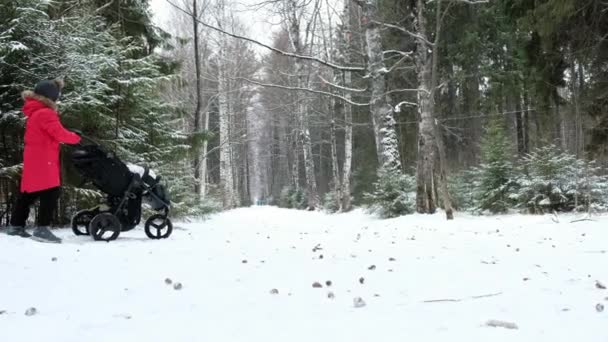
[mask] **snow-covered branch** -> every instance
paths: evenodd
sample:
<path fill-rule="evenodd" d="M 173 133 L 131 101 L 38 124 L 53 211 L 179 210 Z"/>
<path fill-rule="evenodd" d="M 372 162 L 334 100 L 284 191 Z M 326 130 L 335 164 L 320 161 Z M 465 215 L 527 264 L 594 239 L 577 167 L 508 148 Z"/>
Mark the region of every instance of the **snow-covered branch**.
<path fill-rule="evenodd" d="M 369 106 L 369 103 L 361 103 L 355 102 L 344 97 L 339 95 L 328 92 L 307 88 L 286 86 L 266 83 L 241 77 L 232 78 L 230 79 L 237 80 L 241 80 L 257 85 L 264 87 L 275 88 L 294 91 L 303 91 L 323 95 L 337 98 L 345 102 L 355 106 Z"/>
<path fill-rule="evenodd" d="M 351 88 L 343 86 L 330 82 L 325 79 L 320 75 L 318 75 L 319 79 L 325 84 L 329 85 L 333 87 L 344 91 L 353 92 L 360 92 L 360 93 L 368 91 L 368 89 L 361 89 Z"/>
<path fill-rule="evenodd" d="M 428 45 L 430 46 L 434 46 L 435 44 L 429 41 L 424 37 L 419 34 L 414 33 L 408 30 L 403 27 L 395 25 L 377 21 L 372 21 L 376 24 L 380 25 L 400 31 L 416 39 L 419 39 L 423 41 Z"/>
<path fill-rule="evenodd" d="M 383 51 L 383 54 L 392 54 L 390 53 L 397 54 L 403 56 L 411 56 L 413 52 L 410 51 L 408 52 L 397 50 L 387 50 Z"/>
<path fill-rule="evenodd" d="M 265 44 L 254 39 L 226 31 L 222 29 L 206 23 L 196 17 L 195 20 L 203 26 L 228 36 L 238 39 L 250 42 L 284 56 L 305 60 L 313 61 L 334 69 L 349 71 L 364 71 L 365 67 L 349 66 L 343 66 L 335 64 L 329 61 L 323 60 L 317 57 L 301 55 L 284 51 Z M 175 4 L 170 0 L 166 0 L 168 3 L 179 11 L 189 16 L 193 17 L 193 14 Z"/>
<path fill-rule="evenodd" d="M 458 3 L 462 3 L 471 5 L 482 4 L 486 4 L 490 2 L 489 0 L 450 0 L 453 2 Z"/>
<path fill-rule="evenodd" d="M 417 103 L 410 102 L 406 101 L 402 101 L 395 106 L 394 111 L 397 113 L 401 112 L 401 106 L 405 105 L 412 106 L 417 106 Z"/>

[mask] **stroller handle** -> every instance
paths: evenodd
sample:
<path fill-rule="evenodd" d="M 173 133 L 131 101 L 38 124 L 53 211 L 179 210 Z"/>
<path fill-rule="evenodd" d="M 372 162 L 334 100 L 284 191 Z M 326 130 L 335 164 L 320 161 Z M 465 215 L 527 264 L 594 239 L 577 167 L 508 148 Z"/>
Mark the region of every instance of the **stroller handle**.
<path fill-rule="evenodd" d="M 81 139 L 81 141 L 77 144 L 75 145 L 83 146 L 85 145 L 81 142 L 84 140 L 85 140 L 92 144 L 92 145 L 101 146 L 101 145 L 99 142 L 92 138 L 80 132 L 73 132 L 79 135 Z"/>

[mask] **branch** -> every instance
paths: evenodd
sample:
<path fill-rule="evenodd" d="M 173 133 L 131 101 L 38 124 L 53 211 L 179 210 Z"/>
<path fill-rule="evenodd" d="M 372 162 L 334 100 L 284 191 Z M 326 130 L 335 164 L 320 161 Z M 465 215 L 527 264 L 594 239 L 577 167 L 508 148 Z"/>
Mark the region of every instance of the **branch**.
<path fill-rule="evenodd" d="M 107 8 L 113 4 L 114 0 L 110 0 L 108 3 L 102 6 L 95 10 L 95 13 L 98 13 L 102 11 Z"/>
<path fill-rule="evenodd" d="M 468 4 L 470 5 L 485 4 L 489 3 L 489 0 L 450 0 L 453 2 Z"/>
<path fill-rule="evenodd" d="M 435 45 L 435 44 L 427 40 L 427 39 L 420 35 L 412 32 L 402 27 L 395 25 L 381 22 L 377 21 L 372 21 L 373 23 L 384 26 L 390 28 L 395 29 L 407 34 L 416 39 L 420 39 L 421 40 L 431 47 Z"/>
<path fill-rule="evenodd" d="M 412 56 L 410 55 L 414 52 L 408 51 L 410 52 L 406 52 L 398 50 L 387 50 L 383 51 L 383 54 L 387 54 L 391 53 L 398 54 L 404 56 Z"/>
<path fill-rule="evenodd" d="M 407 54 L 404 54 L 402 58 L 394 64 L 393 65 L 389 70 L 388 68 L 387 74 L 393 71 L 399 65 L 407 59 L 411 58 L 411 56 Z"/>
<path fill-rule="evenodd" d="M 580 219 L 576 219 L 572 221 L 569 222 L 572 223 L 587 221 L 594 221 L 593 219 L 587 218 L 584 218 Z"/>
<path fill-rule="evenodd" d="M 426 300 L 422 302 L 426 303 L 447 302 L 459 302 L 468 299 L 479 299 L 491 297 L 498 296 L 502 294 L 502 292 L 497 292 L 499 293 L 494 293 L 481 295 L 468 297 L 469 298 L 451 299 L 446 299 Z"/>
<path fill-rule="evenodd" d="M 366 4 L 363 0 L 353 0 L 353 2 L 354 2 L 359 6 L 363 8 L 367 5 Z"/>
<path fill-rule="evenodd" d="M 224 30 L 208 24 L 200 20 L 187 11 L 176 5 L 170 0 L 165 0 L 173 7 L 191 17 L 198 22 L 203 26 L 218 32 L 222 34 L 230 36 L 234 38 L 244 40 L 255 44 L 277 53 L 284 56 L 306 60 L 314 61 L 334 69 L 349 71 L 365 71 L 365 68 L 361 67 L 353 67 L 343 66 L 337 65 L 331 62 L 323 60 L 319 58 L 311 56 L 304 56 L 293 53 L 288 52 L 281 50 L 260 42 L 251 38 L 246 37 L 231 33 Z"/>
<path fill-rule="evenodd" d="M 401 106 L 405 105 L 416 106 L 416 107 L 418 106 L 417 103 L 410 102 L 406 101 L 402 101 L 395 106 L 394 110 L 396 113 L 400 113 L 401 111 Z"/>
<path fill-rule="evenodd" d="M 239 77 L 235 78 L 229 78 L 235 80 L 241 80 L 257 85 L 264 87 L 276 88 L 281 89 L 295 91 L 304 91 L 317 94 L 334 97 L 339 99 L 354 106 L 369 106 L 371 103 L 360 103 L 349 100 L 342 96 L 328 92 L 311 89 L 307 88 L 297 87 L 285 86 L 274 84 L 270 84 L 248 79 L 246 78 Z"/>
<path fill-rule="evenodd" d="M 351 88 L 343 86 L 337 85 L 339 84 L 332 83 L 323 78 L 321 75 L 318 75 L 319 79 L 325 84 L 329 85 L 338 89 L 350 92 L 360 92 L 362 93 L 368 91 L 368 89 L 361 89 Z"/>

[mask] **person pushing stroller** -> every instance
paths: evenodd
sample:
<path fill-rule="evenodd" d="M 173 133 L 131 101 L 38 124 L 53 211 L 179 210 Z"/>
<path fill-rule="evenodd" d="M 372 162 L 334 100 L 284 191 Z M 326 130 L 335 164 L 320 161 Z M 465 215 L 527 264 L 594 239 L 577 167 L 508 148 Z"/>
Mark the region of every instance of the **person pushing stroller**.
<path fill-rule="evenodd" d="M 56 207 L 61 191 L 60 162 L 60 144 L 78 144 L 81 139 L 79 135 L 64 128 L 60 121 L 56 103 L 60 97 L 64 84 L 62 80 L 43 80 L 36 85 L 33 91 L 25 91 L 22 95 L 24 101 L 23 112 L 27 119 L 25 128 L 23 162 L 23 167 L 19 193 L 12 211 L 10 223 L 6 230 L 7 235 L 24 237 L 46 242 L 60 243 L 61 239 L 54 235 L 49 228 L 53 222 L 53 213 Z M 27 232 L 25 228 L 27 218 L 29 217 L 30 209 L 36 200 L 40 201 L 38 220 L 32 235 Z"/>

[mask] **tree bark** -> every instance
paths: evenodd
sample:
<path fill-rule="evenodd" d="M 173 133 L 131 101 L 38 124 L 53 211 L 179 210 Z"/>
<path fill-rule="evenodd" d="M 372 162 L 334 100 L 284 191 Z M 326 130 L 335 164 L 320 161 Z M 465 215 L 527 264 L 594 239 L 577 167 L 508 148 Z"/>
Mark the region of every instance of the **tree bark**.
<path fill-rule="evenodd" d="M 340 177 L 338 159 L 337 149 L 335 121 L 333 117 L 334 116 L 333 111 L 336 109 L 332 99 L 330 109 L 332 116 L 330 127 L 331 154 L 332 166 L 332 174 L 333 182 L 332 182 L 335 199 L 339 211 L 342 211 L 342 183 Z"/>
<path fill-rule="evenodd" d="M 306 182 L 306 188 L 308 203 L 308 209 L 314 209 L 319 208 L 320 202 L 315 173 L 315 167 L 312 150 L 312 144 L 310 134 L 308 115 L 308 102 L 305 95 L 301 91 L 297 91 L 297 107 L 296 111 L 298 130 L 297 138 L 303 153 Z M 298 5 L 295 0 L 289 0 L 288 13 L 285 14 L 288 16 L 290 39 L 295 54 L 302 55 L 304 51 L 304 47 L 301 41 L 300 27 L 300 23 L 297 11 Z M 307 88 L 307 78 L 305 74 L 305 67 L 302 59 L 295 59 L 295 69 L 297 80 L 297 88 Z"/>
<path fill-rule="evenodd" d="M 236 207 L 234 188 L 234 179 L 232 157 L 232 151 L 230 131 L 230 126 L 231 122 L 229 108 L 229 83 L 227 77 L 226 41 L 222 40 L 219 47 L 218 80 L 219 123 L 220 149 L 220 187 L 222 191 L 222 196 L 223 208 L 228 209 Z M 220 10 L 220 18 L 225 18 L 223 5 Z M 218 25 L 222 24 L 218 17 Z"/>
<path fill-rule="evenodd" d="M 441 24 L 441 0 L 437 0 L 436 19 L 436 28 L 433 52 L 430 52 L 427 23 L 424 13 L 426 4 L 424 0 L 417 0 L 417 16 L 416 25 L 418 37 L 417 42 L 416 64 L 418 75 L 419 89 L 418 94 L 419 120 L 419 141 L 417 173 L 417 211 L 421 213 L 434 213 L 436 209 L 435 185 L 433 181 L 436 171 L 439 184 L 438 192 L 441 196 L 447 219 L 453 219 L 453 210 L 447 184 L 447 164 L 443 139 L 435 118 L 435 93 L 438 82 L 438 63 L 439 53 L 438 44 L 440 40 Z"/>
<path fill-rule="evenodd" d="M 341 207 L 342 211 L 348 211 L 352 210 L 351 197 L 350 180 L 352 172 L 353 140 L 352 115 L 352 107 L 350 103 L 344 102 L 344 158 L 341 191 Z M 350 22 L 351 18 L 350 11 L 350 1 L 345 0 L 345 4 L 343 18 L 344 31 L 345 50 L 343 53 L 346 65 L 350 64 L 351 60 L 350 55 L 350 50 L 352 42 L 352 32 Z M 352 73 L 349 71 L 343 71 L 344 86 L 348 88 L 352 88 Z M 352 96 L 350 92 L 345 92 L 344 97 L 350 102 Z"/>
<path fill-rule="evenodd" d="M 203 156 L 200 161 L 201 172 L 200 175 L 200 193 L 201 199 L 204 199 L 207 193 L 207 182 L 208 166 L 207 161 L 208 145 L 208 141 L 206 138 L 203 143 L 201 155 Z M 204 131 L 207 132 L 209 131 L 209 117 L 210 113 L 206 111 L 204 119 Z"/>
<path fill-rule="evenodd" d="M 384 62 L 384 57 L 382 45 L 382 37 L 378 23 L 378 1 L 374 0 L 360 1 L 357 2 L 361 6 L 363 15 L 362 19 L 365 26 L 365 33 L 367 49 L 368 65 L 368 70 L 371 80 L 371 86 L 372 90 L 370 107 L 375 139 L 377 155 L 380 167 L 387 170 L 397 170 L 401 173 L 401 163 L 397 136 L 395 127 L 396 123 L 394 117 L 394 109 L 391 105 L 391 100 L 386 90 L 386 85 L 385 74 L 388 72 Z"/>
<path fill-rule="evenodd" d="M 345 102 L 344 107 L 345 134 L 344 139 L 344 159 L 342 181 L 342 187 L 341 192 L 342 196 L 341 203 L 342 211 L 350 211 L 352 208 L 351 197 L 350 180 L 352 173 L 353 142 L 352 111 L 352 106 Z M 352 76 L 350 72 L 345 72 L 344 78 L 346 87 L 350 87 L 352 84 Z M 352 95 L 348 92 L 345 95 L 349 101 Z"/>
<path fill-rule="evenodd" d="M 194 44 L 194 59 L 195 65 L 196 85 L 195 83 L 196 101 L 194 115 L 194 133 L 198 135 L 201 131 L 201 116 L 202 96 L 201 91 L 202 85 L 200 65 L 199 36 L 198 28 L 199 24 L 198 20 L 198 11 L 197 0 L 192 0 L 193 12 L 192 16 Z M 204 197 L 203 184 L 205 180 L 202 175 L 203 173 L 203 161 L 204 155 L 196 154 L 194 160 L 194 174 L 195 182 L 194 191 L 198 203 Z"/>

